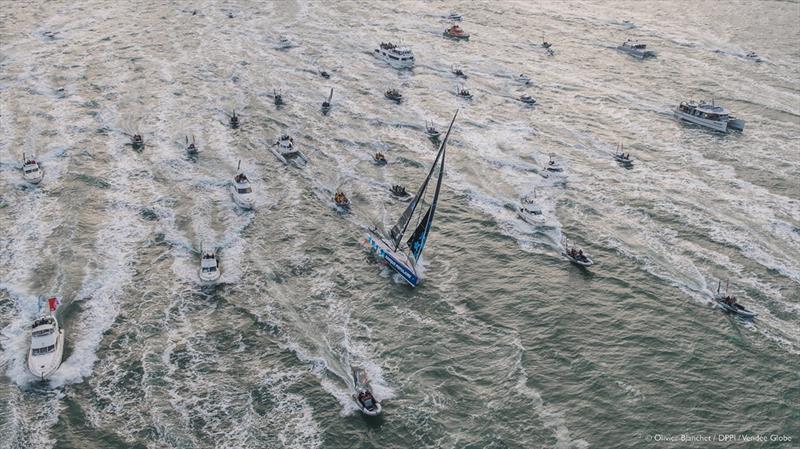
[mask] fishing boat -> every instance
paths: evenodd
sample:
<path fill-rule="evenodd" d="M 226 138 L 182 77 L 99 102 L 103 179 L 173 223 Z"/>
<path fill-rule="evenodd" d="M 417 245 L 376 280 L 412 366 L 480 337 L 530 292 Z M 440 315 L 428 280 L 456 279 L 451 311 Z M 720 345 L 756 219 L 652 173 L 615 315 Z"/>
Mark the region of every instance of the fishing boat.
<path fill-rule="evenodd" d="M 617 47 L 617 49 L 634 57 L 641 59 L 652 58 L 656 56 L 656 53 L 647 49 L 645 44 L 634 41 L 628 39 L 622 44 Z"/>
<path fill-rule="evenodd" d="M 368 416 L 373 417 L 380 415 L 382 408 L 380 403 L 372 394 L 369 388 L 365 373 L 360 380 L 357 371 L 353 368 L 354 388 L 355 391 L 352 397 L 362 413 Z"/>
<path fill-rule="evenodd" d="M 403 201 L 407 201 L 412 198 L 411 194 L 401 185 L 393 185 L 389 190 L 392 196 L 397 199 Z"/>
<path fill-rule="evenodd" d="M 545 220 L 541 207 L 537 203 L 535 199 L 535 190 L 533 195 L 524 197 L 521 200 L 517 211 L 520 218 L 527 223 L 534 225 L 542 224 Z"/>
<path fill-rule="evenodd" d="M 24 180 L 32 184 L 39 184 L 43 178 L 43 170 L 33 156 L 27 157 L 23 152 L 23 162 L 22 171 Z"/>
<path fill-rule="evenodd" d="M 473 96 L 470 91 L 462 86 L 458 89 L 457 95 L 465 99 L 470 100 L 474 97 Z"/>
<path fill-rule="evenodd" d="M 31 343 L 28 358 L 28 370 L 36 377 L 43 380 L 53 374 L 58 368 L 62 361 L 64 345 L 64 332 L 60 327 L 55 314 L 59 301 L 55 296 L 47 300 L 49 310 L 43 313 L 31 324 Z"/>
<path fill-rule="evenodd" d="M 460 78 L 467 79 L 468 77 L 465 73 L 460 67 L 456 66 L 452 66 L 451 69 L 451 73 L 455 75 Z"/>
<path fill-rule="evenodd" d="M 526 104 L 531 105 L 535 104 L 536 100 L 531 96 L 527 94 L 524 94 L 519 97 L 519 101 Z"/>
<path fill-rule="evenodd" d="M 629 153 L 624 153 L 623 145 L 620 143 L 618 147 L 613 156 L 614 159 L 621 165 L 626 168 L 632 168 L 634 162 Z"/>
<path fill-rule="evenodd" d="M 388 265 L 399 273 L 407 283 L 413 287 L 417 286 L 422 279 L 422 274 L 416 269 L 429 235 L 437 206 L 444 172 L 446 144 L 458 113 L 457 110 L 450 124 L 427 176 L 407 207 L 391 230 L 388 237 L 383 235 L 376 229 L 372 229 L 367 236 L 367 242 Z M 431 203 L 423 215 L 420 208 L 428 190 L 429 183 L 438 166 L 438 175 Z M 418 218 L 416 227 L 410 238 L 404 242 L 403 238 L 413 217 L 419 208 L 421 213 L 416 214 Z"/>
<path fill-rule="evenodd" d="M 440 137 L 441 133 L 435 127 L 433 122 L 431 121 L 430 123 L 426 121 L 425 128 L 427 137 L 431 139 L 437 139 Z"/>
<path fill-rule="evenodd" d="M 323 113 L 327 113 L 330 109 L 331 107 L 331 103 L 333 92 L 333 88 L 331 88 L 328 98 L 323 102 L 321 107 Z"/>
<path fill-rule="evenodd" d="M 393 88 L 384 92 L 384 96 L 388 99 L 394 101 L 398 103 L 402 101 L 403 96 L 402 95 L 399 91 L 398 89 Z"/>
<path fill-rule="evenodd" d="M 391 65 L 393 67 L 399 69 L 409 69 L 413 67 L 415 59 L 413 53 L 410 48 L 394 44 L 390 42 L 382 42 L 374 51 L 375 56 Z"/>
<path fill-rule="evenodd" d="M 373 157 L 373 162 L 375 165 L 382 166 L 386 165 L 388 162 L 385 157 L 381 152 L 376 152 Z"/>
<path fill-rule="evenodd" d="M 721 281 L 718 284 L 718 288 L 714 298 L 718 305 L 726 311 L 745 318 L 750 319 L 754 318 L 757 314 L 749 310 L 737 302 L 736 297 L 728 294 L 728 284 L 726 281 L 726 290 L 725 294 L 720 293 Z"/>
<path fill-rule="evenodd" d="M 702 100 L 699 102 L 690 101 L 686 102 L 681 102 L 674 112 L 675 117 L 680 120 L 689 122 L 721 132 L 727 132 L 731 130 L 744 131 L 745 122 L 730 115 L 729 111 L 720 106 L 716 106 L 713 101 L 710 104 Z"/>
<path fill-rule="evenodd" d="M 470 34 L 465 32 L 459 25 L 453 24 L 452 26 L 446 29 L 443 33 L 445 37 L 457 40 L 469 40 Z"/>
<path fill-rule="evenodd" d="M 564 241 L 564 250 L 561 254 L 565 257 L 571 262 L 580 266 L 585 267 L 590 267 L 595 263 L 580 249 L 570 248 L 566 239 Z"/>
<path fill-rule="evenodd" d="M 198 272 L 200 280 L 205 283 L 213 283 L 220 279 L 221 274 L 219 266 L 220 264 L 215 251 L 207 249 L 204 245 L 201 245 L 201 262 Z"/>
<path fill-rule="evenodd" d="M 240 207 L 244 209 L 253 209 L 255 200 L 253 194 L 251 184 L 245 173 L 241 169 L 241 161 L 239 161 L 237 168 L 237 175 L 234 177 L 233 182 L 230 187 L 232 197 L 235 203 Z"/>
<path fill-rule="evenodd" d="M 308 161 L 307 157 L 300 151 L 296 148 L 293 142 L 293 138 L 286 134 L 282 135 L 270 149 L 277 159 L 285 165 L 288 165 L 290 161 L 297 167 L 302 167 L 306 165 Z"/>

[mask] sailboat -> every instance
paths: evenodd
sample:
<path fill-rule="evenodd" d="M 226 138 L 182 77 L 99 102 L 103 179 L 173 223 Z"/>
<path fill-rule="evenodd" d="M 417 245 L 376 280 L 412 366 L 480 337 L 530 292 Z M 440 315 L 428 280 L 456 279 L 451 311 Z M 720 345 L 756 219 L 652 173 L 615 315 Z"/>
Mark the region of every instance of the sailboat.
<path fill-rule="evenodd" d="M 401 216 L 392 229 L 388 238 L 381 235 L 377 229 L 372 229 L 367 237 L 367 241 L 376 252 L 378 256 L 382 258 L 395 270 L 413 287 L 419 284 L 422 280 L 422 274 L 417 271 L 417 265 L 427 240 L 433 220 L 439 197 L 444 171 L 446 144 L 455 120 L 458 114 L 458 109 L 452 119 L 445 136 L 441 143 L 435 159 L 426 178 Z M 423 214 L 410 238 L 405 243 L 402 239 L 417 209 L 423 202 L 427 188 L 437 166 L 440 167 L 432 201 L 427 211 Z"/>

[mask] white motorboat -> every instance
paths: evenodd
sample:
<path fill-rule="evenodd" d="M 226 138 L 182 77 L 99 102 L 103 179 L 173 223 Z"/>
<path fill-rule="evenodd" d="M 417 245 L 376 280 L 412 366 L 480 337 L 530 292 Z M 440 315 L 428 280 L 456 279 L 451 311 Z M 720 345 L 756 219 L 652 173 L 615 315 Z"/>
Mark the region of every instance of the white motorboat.
<path fill-rule="evenodd" d="M 457 93 L 458 96 L 465 99 L 470 100 L 474 97 L 473 96 L 470 91 L 462 86 L 463 87 L 459 87 L 459 89 Z"/>
<path fill-rule="evenodd" d="M 551 155 L 549 160 L 547 164 L 544 168 L 546 171 L 557 173 L 563 172 L 563 168 L 558 161 L 555 160 L 552 155 Z"/>
<path fill-rule="evenodd" d="M 399 103 L 402 101 L 403 97 L 399 90 L 394 88 L 384 91 L 384 95 L 386 98 L 396 102 Z"/>
<path fill-rule="evenodd" d="M 39 184 L 43 178 L 43 170 L 33 156 L 27 157 L 23 152 L 23 164 L 22 169 L 23 175 L 23 179 L 32 184 Z"/>
<path fill-rule="evenodd" d="M 536 225 L 543 223 L 545 220 L 541 207 L 535 202 L 535 191 L 532 197 L 523 197 L 517 211 L 520 218 L 529 224 Z"/>
<path fill-rule="evenodd" d="M 390 42 L 382 43 L 374 51 L 375 56 L 386 62 L 396 69 L 409 69 L 413 67 L 415 60 L 413 53 L 410 48 L 394 44 Z"/>
<path fill-rule="evenodd" d="M 237 169 L 237 174 L 234 178 L 230 188 L 233 200 L 240 207 L 244 209 L 253 209 L 255 201 L 254 196 L 250 182 L 245 173 L 240 168 L 241 162 L 240 160 Z"/>
<path fill-rule="evenodd" d="M 36 377 L 43 380 L 55 372 L 62 362 L 64 343 L 64 332 L 60 327 L 55 312 L 60 301 L 54 297 L 47 300 L 49 311 L 41 315 L 33 322 L 31 330 L 31 344 L 28 357 L 28 370 Z"/>
<path fill-rule="evenodd" d="M 746 54 L 745 58 L 752 61 L 759 63 L 764 61 L 759 57 L 759 55 L 754 52 L 751 51 Z"/>
<path fill-rule="evenodd" d="M 641 59 L 652 58 L 656 56 L 656 53 L 652 51 L 646 49 L 646 44 L 641 43 L 627 39 L 624 43 L 617 47 L 617 49 L 630 55 L 637 58 Z"/>
<path fill-rule="evenodd" d="M 368 416 L 373 417 L 380 415 L 382 408 L 380 402 L 375 398 L 371 392 L 366 378 L 366 374 L 362 375 L 363 379 L 359 379 L 357 371 L 353 368 L 354 386 L 355 392 L 352 396 L 362 413 Z"/>
<path fill-rule="evenodd" d="M 564 243 L 564 250 L 561 254 L 565 257 L 571 262 L 583 267 L 591 267 L 594 263 L 582 250 L 574 248 L 570 248 L 565 238 Z"/>
<path fill-rule="evenodd" d="M 445 19 L 453 21 L 461 21 L 462 19 L 462 15 L 457 12 L 453 10 L 451 10 L 445 18 Z"/>
<path fill-rule="evenodd" d="M 680 120 L 686 121 L 721 132 L 727 132 L 731 130 L 743 131 L 745 122 L 730 115 L 729 111 L 713 103 L 708 103 L 702 100 L 698 103 L 693 101 L 683 102 L 675 109 L 674 116 Z"/>
<path fill-rule="evenodd" d="M 516 81 L 517 81 L 525 85 L 529 85 L 531 82 L 531 78 L 524 74 L 519 74 L 519 75 L 515 77 Z"/>
<path fill-rule="evenodd" d="M 296 148 L 293 142 L 293 138 L 287 134 L 283 134 L 278 140 L 270 149 L 271 151 L 283 164 L 288 165 L 290 160 L 296 167 L 302 167 L 306 165 L 308 161 L 307 157 L 300 151 Z"/>
<path fill-rule="evenodd" d="M 531 96 L 527 94 L 523 94 L 523 95 L 519 97 L 519 101 L 529 105 L 532 105 L 536 103 L 536 100 Z"/>
<path fill-rule="evenodd" d="M 621 165 L 626 168 L 631 168 L 634 162 L 629 153 L 625 154 L 622 144 L 619 144 L 617 151 L 614 153 L 613 158 Z"/>
<path fill-rule="evenodd" d="M 280 36 L 277 44 L 277 48 L 280 49 L 288 49 L 294 47 L 294 43 L 286 36 Z"/>
<path fill-rule="evenodd" d="M 429 124 L 426 120 L 425 130 L 427 137 L 431 139 L 438 139 L 441 135 L 440 131 L 436 129 L 432 120 Z"/>
<path fill-rule="evenodd" d="M 201 261 L 199 271 L 198 273 L 201 280 L 206 283 L 212 283 L 218 281 L 221 275 L 220 264 L 215 251 L 209 250 L 202 246 L 201 247 Z"/>
<path fill-rule="evenodd" d="M 465 79 L 469 78 L 461 68 L 456 66 L 452 66 L 451 69 L 451 73 L 452 73 L 458 77 Z"/>

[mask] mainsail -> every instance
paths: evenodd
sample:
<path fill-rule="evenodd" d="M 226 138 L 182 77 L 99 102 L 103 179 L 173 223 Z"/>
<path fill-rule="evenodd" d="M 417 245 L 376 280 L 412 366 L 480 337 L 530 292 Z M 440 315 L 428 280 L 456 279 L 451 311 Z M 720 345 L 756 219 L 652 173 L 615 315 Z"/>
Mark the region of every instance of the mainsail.
<path fill-rule="evenodd" d="M 433 201 L 429 209 L 417 227 L 414 233 L 407 243 L 414 254 L 415 258 L 418 258 L 424 246 L 434 213 L 443 175 L 444 163 L 444 155 L 447 141 L 458 112 L 458 109 L 452 119 L 435 159 L 425 180 L 406 209 L 401 216 L 396 224 L 391 230 L 391 237 L 396 251 L 402 241 L 403 236 L 414 213 L 421 201 L 424 195 L 429 182 L 441 158 L 442 162 Z"/>

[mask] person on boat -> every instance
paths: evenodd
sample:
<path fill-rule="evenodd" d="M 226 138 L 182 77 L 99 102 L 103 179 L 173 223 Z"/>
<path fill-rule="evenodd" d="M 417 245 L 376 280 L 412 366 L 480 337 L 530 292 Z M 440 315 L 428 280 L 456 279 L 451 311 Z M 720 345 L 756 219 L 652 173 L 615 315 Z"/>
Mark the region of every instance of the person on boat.
<path fill-rule="evenodd" d="M 358 399 L 366 408 L 371 409 L 374 405 L 375 400 L 373 395 L 367 390 L 362 390 L 358 395 Z"/>
<path fill-rule="evenodd" d="M 374 159 L 379 162 L 384 162 L 386 161 L 385 157 L 382 153 L 378 152 L 375 153 Z"/>

